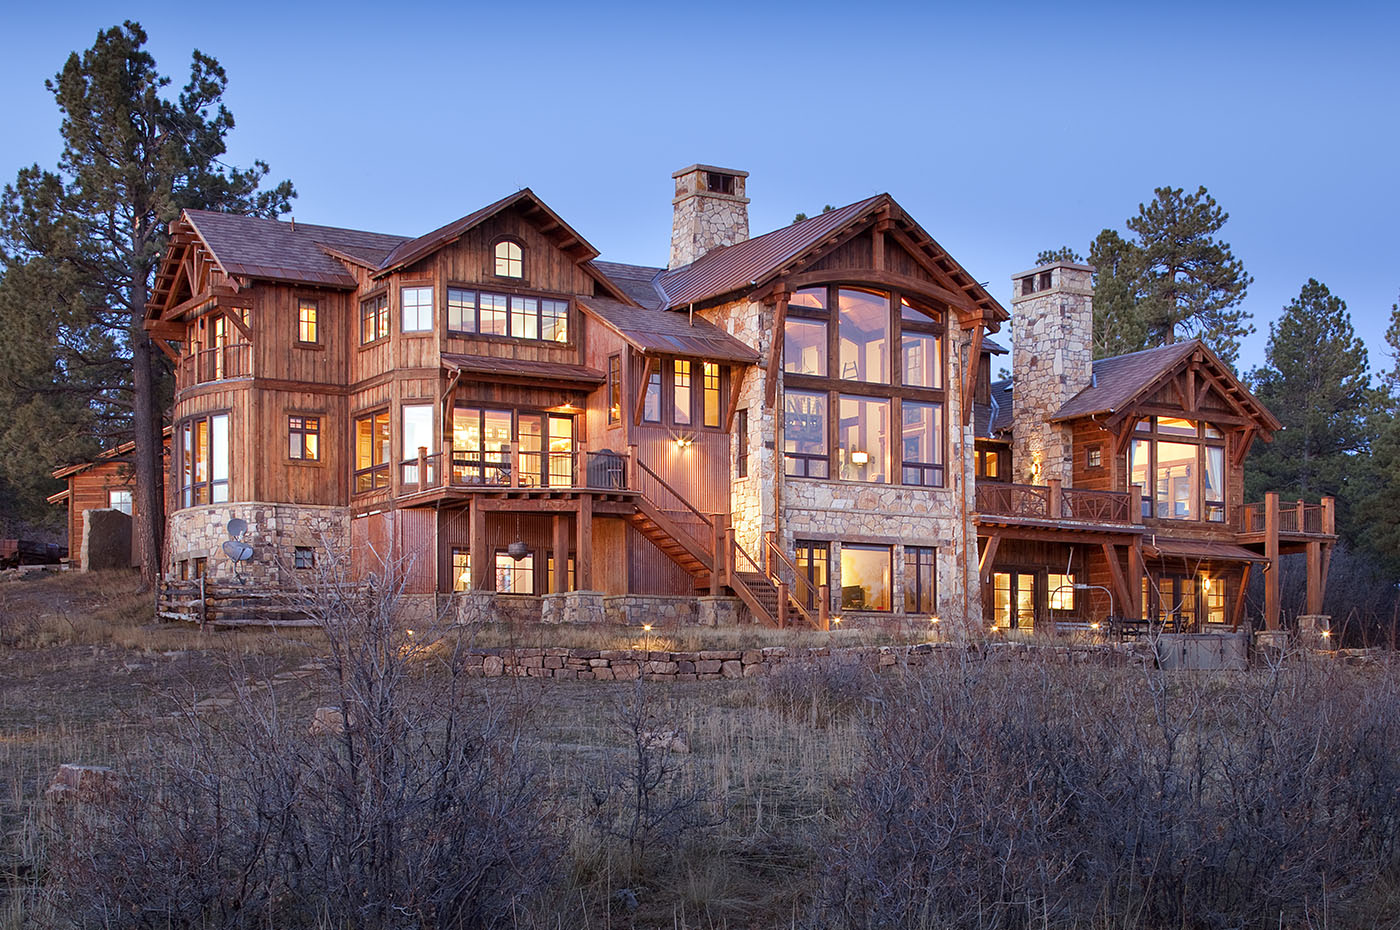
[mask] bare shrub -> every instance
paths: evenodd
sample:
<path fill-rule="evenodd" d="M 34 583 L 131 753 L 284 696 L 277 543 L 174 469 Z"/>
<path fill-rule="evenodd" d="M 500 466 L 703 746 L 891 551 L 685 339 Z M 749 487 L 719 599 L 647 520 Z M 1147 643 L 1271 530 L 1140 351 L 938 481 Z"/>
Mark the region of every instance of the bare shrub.
<path fill-rule="evenodd" d="M 817 923 L 834 927 L 1064 927 L 1090 925 L 1214 928 L 1299 925 L 1326 912 L 1331 926 L 1344 926 L 1375 878 L 1394 872 L 1400 825 L 1400 765 L 1392 752 L 1400 733 L 1400 701 L 1393 683 L 1332 666 L 1298 665 L 1287 670 L 1226 676 L 1093 669 L 1020 662 L 966 664 L 954 672 L 894 680 L 871 730 L 867 765 L 853 791 L 846 819 L 821 859 L 828 863 Z"/>
<path fill-rule="evenodd" d="M 342 563 L 331 560 L 315 587 L 303 593 L 300 608 L 320 622 L 328 643 L 322 681 L 337 696 L 346 725 L 337 732 L 312 727 L 305 713 L 289 714 L 270 688 L 250 689 L 235 668 L 231 707 L 220 722 L 193 712 L 181 718 L 175 738 L 152 745 L 144 760 L 127 764 L 122 790 L 109 800 L 75 806 L 58 821 L 51 900 L 75 925 L 123 928 L 240 928 L 244 927 L 471 928 L 511 925 L 526 912 L 535 894 L 551 880 L 558 845 L 540 780 L 519 749 L 519 708 L 470 687 L 453 641 L 432 617 L 409 630 L 400 622 L 403 571 L 392 570 L 371 590 L 348 582 Z"/>
<path fill-rule="evenodd" d="M 724 817 L 714 812 L 710 793 L 695 780 L 688 744 L 666 716 L 653 706 L 653 692 L 639 679 L 625 696 L 617 700 L 609 710 L 609 726 L 623 738 L 623 750 L 602 765 L 590 781 L 595 827 L 601 837 L 626 843 L 625 869 L 634 877 L 645 869 L 650 854 L 674 852 L 690 832 L 720 825 Z"/>
<path fill-rule="evenodd" d="M 760 693 L 763 699 L 793 716 L 806 717 L 814 726 L 824 726 L 855 713 L 867 705 L 876 689 L 875 672 L 856 661 L 829 661 L 817 663 L 785 663 L 758 679 Z"/>

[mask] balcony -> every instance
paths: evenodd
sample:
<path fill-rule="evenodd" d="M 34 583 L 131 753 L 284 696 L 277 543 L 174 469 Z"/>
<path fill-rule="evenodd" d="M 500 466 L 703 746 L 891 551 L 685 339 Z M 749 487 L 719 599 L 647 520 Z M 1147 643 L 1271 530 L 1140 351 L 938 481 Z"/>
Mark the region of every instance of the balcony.
<path fill-rule="evenodd" d="M 1269 492 L 1264 501 L 1243 505 L 1238 512 L 1238 541 L 1243 545 L 1267 544 L 1271 540 L 1285 552 L 1297 544 L 1312 542 L 1330 542 L 1336 538 L 1334 498 L 1325 497 L 1315 504 L 1299 501 L 1282 502 L 1276 493 Z"/>
<path fill-rule="evenodd" d="M 435 499 L 451 493 L 489 492 L 498 494 L 516 492 L 511 496 L 546 496 L 584 491 L 623 493 L 636 488 L 637 481 L 632 464 L 634 458 L 630 453 L 607 450 L 591 451 L 579 448 L 565 452 L 548 452 L 520 449 L 518 443 L 512 443 L 496 452 L 476 452 L 451 449 L 429 455 L 424 448 L 417 457 L 399 462 L 399 496 L 416 498 L 426 495 Z"/>
<path fill-rule="evenodd" d="M 197 351 L 181 358 L 177 370 L 177 385 L 180 390 L 203 384 L 252 376 L 252 345 L 248 343 L 235 343 Z"/>
<path fill-rule="evenodd" d="M 1134 496 L 1127 493 L 1064 488 L 1058 480 L 1053 479 L 1046 485 L 1026 485 L 989 482 L 981 482 L 976 485 L 976 509 L 980 517 L 1006 520 L 1055 524 L 1069 523 L 1102 526 L 1130 526 L 1142 522 L 1134 516 L 1140 513 L 1140 507 L 1133 507 Z"/>

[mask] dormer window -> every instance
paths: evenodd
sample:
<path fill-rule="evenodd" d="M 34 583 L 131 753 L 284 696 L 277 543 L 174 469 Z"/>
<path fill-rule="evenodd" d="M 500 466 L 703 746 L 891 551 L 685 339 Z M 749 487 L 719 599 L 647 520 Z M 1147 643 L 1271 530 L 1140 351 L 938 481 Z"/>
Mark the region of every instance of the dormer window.
<path fill-rule="evenodd" d="M 508 240 L 503 240 L 496 243 L 494 252 L 495 258 L 495 275 L 500 277 L 523 278 L 523 250 L 518 243 Z"/>

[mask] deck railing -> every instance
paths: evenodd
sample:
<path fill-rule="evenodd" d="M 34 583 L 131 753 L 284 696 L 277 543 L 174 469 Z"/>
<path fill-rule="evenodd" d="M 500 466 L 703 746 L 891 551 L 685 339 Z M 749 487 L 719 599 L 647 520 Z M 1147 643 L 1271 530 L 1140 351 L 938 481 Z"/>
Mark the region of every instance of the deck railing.
<path fill-rule="evenodd" d="M 628 454 L 606 450 L 575 449 L 567 452 L 547 452 L 519 449 L 517 444 L 510 444 L 497 451 L 478 451 L 454 450 L 429 454 L 422 448 L 419 456 L 401 460 L 399 480 L 402 493 L 412 493 L 445 487 L 462 489 L 483 488 L 625 490 L 629 487 Z M 445 456 L 451 467 L 441 468 Z"/>
<path fill-rule="evenodd" d="M 979 513 L 1020 518 L 1079 521 L 1088 523 L 1127 524 L 1132 522 L 1132 495 L 1121 492 L 1063 488 L 1055 481 L 1048 485 L 1025 485 L 983 481 L 976 486 L 976 507 Z"/>
<path fill-rule="evenodd" d="M 196 351 L 182 358 L 179 367 L 179 385 L 185 387 L 252 375 L 252 345 L 247 343 L 235 343 Z"/>
<path fill-rule="evenodd" d="M 1329 498 L 1320 503 L 1308 503 L 1301 500 L 1294 502 L 1279 501 L 1277 505 L 1277 527 L 1279 533 L 1297 535 L 1329 535 L 1335 533 L 1333 508 Z M 1268 523 L 1268 501 L 1245 504 L 1240 508 L 1238 531 L 1243 534 L 1266 533 Z"/>

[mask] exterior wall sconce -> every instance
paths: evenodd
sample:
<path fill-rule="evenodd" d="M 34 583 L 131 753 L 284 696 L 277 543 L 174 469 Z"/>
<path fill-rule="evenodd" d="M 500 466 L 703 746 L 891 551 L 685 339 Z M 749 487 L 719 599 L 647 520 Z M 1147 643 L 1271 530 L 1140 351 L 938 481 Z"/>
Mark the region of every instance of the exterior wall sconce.
<path fill-rule="evenodd" d="M 688 435 L 682 435 L 675 438 L 675 443 L 677 447 L 683 449 L 693 445 L 693 437 Z"/>
<path fill-rule="evenodd" d="M 861 450 L 856 450 L 851 453 L 851 460 L 853 464 L 862 466 L 867 464 L 869 460 L 869 456 L 868 452 Z"/>
<path fill-rule="evenodd" d="M 1042 469 L 1040 455 L 1033 456 L 1031 467 L 1031 475 L 1033 482 L 1039 483 L 1042 475 Z"/>

